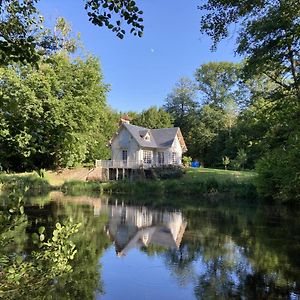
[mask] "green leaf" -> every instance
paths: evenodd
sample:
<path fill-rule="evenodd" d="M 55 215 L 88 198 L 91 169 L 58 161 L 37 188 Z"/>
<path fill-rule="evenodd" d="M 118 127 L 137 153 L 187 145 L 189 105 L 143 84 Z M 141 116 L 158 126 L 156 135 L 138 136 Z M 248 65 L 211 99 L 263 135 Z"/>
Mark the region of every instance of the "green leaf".
<path fill-rule="evenodd" d="M 21 256 L 17 256 L 16 260 L 17 264 L 21 264 L 23 261 L 22 257 Z"/>
<path fill-rule="evenodd" d="M 24 207 L 22 205 L 19 209 L 21 214 L 24 214 Z"/>
<path fill-rule="evenodd" d="M 38 230 L 39 234 L 43 234 L 45 230 L 45 228 L 46 227 L 42 226 L 41 227 L 40 226 Z"/>

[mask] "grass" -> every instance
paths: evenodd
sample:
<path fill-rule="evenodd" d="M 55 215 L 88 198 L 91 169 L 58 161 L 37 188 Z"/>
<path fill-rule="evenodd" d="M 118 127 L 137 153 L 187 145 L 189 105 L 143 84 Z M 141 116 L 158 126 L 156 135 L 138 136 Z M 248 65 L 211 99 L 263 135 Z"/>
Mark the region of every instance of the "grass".
<path fill-rule="evenodd" d="M 8 174 L 0 174 L 0 191 L 11 190 L 17 190 L 15 189 L 26 191 L 33 193 L 40 193 L 49 191 L 52 187 L 46 179 L 39 177 L 36 173 L 32 172 L 30 173 Z"/>
<path fill-rule="evenodd" d="M 185 177 L 186 179 L 190 179 L 195 180 L 195 179 L 204 180 L 212 179 L 213 178 L 219 181 L 223 182 L 227 180 L 241 182 L 246 182 L 253 181 L 253 180 L 257 174 L 253 171 L 241 171 L 223 170 L 219 169 L 201 168 L 191 168 L 187 170 Z"/>
<path fill-rule="evenodd" d="M 256 188 L 254 184 L 255 172 L 233 171 L 210 169 L 188 169 L 185 175 L 179 179 L 157 180 L 149 180 L 129 182 L 130 181 L 112 181 L 103 183 L 93 182 L 67 181 L 62 187 L 63 191 L 71 194 L 80 191 L 97 191 L 102 193 L 130 195 L 154 195 L 161 196 L 166 195 L 179 196 L 190 195 L 194 196 L 201 195 L 215 195 L 223 193 L 226 193 L 235 198 L 249 198 L 253 199 L 257 198 Z"/>
<path fill-rule="evenodd" d="M 112 194 L 135 195 L 169 195 L 178 196 L 191 195 L 195 196 L 200 195 L 214 195 L 222 193 L 226 193 L 237 198 L 257 198 L 256 188 L 254 184 L 255 172 L 247 171 L 236 171 L 213 169 L 208 169 L 200 168 L 198 169 L 187 169 L 182 178 L 178 179 L 156 180 L 148 180 L 129 182 L 131 181 L 121 181 L 99 182 L 76 180 L 68 180 L 60 178 L 52 172 L 47 171 L 44 178 L 40 178 L 37 174 L 31 173 L 27 173 L 11 175 L 0 175 L 0 182 L 6 189 L 15 187 L 19 185 L 24 186 L 28 186 L 30 190 L 43 191 L 53 189 L 59 189 L 66 193 L 73 194 L 95 192 Z"/>

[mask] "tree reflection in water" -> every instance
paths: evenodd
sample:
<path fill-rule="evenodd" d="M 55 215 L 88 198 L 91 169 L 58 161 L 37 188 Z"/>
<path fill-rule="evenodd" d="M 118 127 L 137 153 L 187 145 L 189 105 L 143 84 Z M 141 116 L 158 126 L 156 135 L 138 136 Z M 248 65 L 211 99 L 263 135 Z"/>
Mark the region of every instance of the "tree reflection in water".
<path fill-rule="evenodd" d="M 179 206 L 172 209 L 152 209 L 141 205 L 129 206 L 124 202 L 112 198 L 102 197 L 102 199 L 83 196 L 79 197 L 67 197 L 57 192 L 44 198 L 30 198 L 25 207 L 25 218 L 12 233 L 16 238 L 11 246 L 16 253 L 29 256 L 34 246 L 29 238 L 33 232 L 37 232 L 40 226 L 44 226 L 46 238 L 50 238 L 57 222 L 66 223 L 71 219 L 74 224 L 81 223 L 79 231 L 71 237 L 78 251 L 70 264 L 73 271 L 65 276 L 58 276 L 49 281 L 47 289 L 41 289 L 39 293 L 30 294 L 30 287 L 24 298 L 91 299 L 105 291 L 105 282 L 101 281 L 101 267 L 99 261 L 105 250 L 114 243 L 117 255 L 125 257 L 134 247 L 150 256 L 155 256 L 161 259 L 171 276 L 176 279 L 178 288 L 192 285 L 195 297 L 199 299 L 217 299 L 238 298 L 254 299 L 295 298 L 300 295 L 300 259 L 298 255 L 300 248 L 300 221 L 299 212 L 273 206 L 263 206 L 235 203 L 231 204 L 227 201 L 214 202 L 207 200 L 196 200 L 197 206 Z M 0 274 L 0 284 L 5 283 L 5 276 Z M 2 211 L 8 207 L 3 206 Z"/>

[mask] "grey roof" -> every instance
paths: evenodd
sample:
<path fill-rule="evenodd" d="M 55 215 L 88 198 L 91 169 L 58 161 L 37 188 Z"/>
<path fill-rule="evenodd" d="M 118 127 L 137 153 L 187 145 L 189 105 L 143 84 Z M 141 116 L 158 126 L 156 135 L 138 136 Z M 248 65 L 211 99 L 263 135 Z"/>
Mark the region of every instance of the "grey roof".
<path fill-rule="evenodd" d="M 126 123 L 123 123 L 123 126 L 128 130 L 138 143 L 141 147 L 158 148 L 167 148 L 171 147 L 175 138 L 179 128 L 178 127 L 170 128 L 154 129 L 150 129 L 130 124 Z M 150 141 L 147 141 L 143 138 L 148 131 L 150 135 Z"/>

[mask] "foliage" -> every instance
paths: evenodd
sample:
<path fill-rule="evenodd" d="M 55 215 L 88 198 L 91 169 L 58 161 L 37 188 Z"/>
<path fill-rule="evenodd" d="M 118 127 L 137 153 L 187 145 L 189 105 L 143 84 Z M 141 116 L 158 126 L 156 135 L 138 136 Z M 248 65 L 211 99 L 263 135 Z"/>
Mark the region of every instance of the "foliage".
<path fill-rule="evenodd" d="M 20 170 L 72 166 L 87 161 L 92 160 L 96 157 L 108 157 L 108 150 L 105 145 L 117 126 L 111 120 L 111 113 L 105 99 L 108 88 L 102 81 L 103 76 L 99 70 L 99 61 L 91 56 L 84 60 L 78 58 L 73 60 L 63 53 L 53 56 L 46 62 L 41 63 L 38 70 L 28 66 L 22 66 L 4 67 L 0 69 L 1 75 L 0 134 L 1 164 L 4 169 Z"/>
<path fill-rule="evenodd" d="M 174 121 L 174 127 L 180 127 L 184 134 L 189 127 L 189 118 L 194 114 L 196 109 L 198 105 L 196 101 L 197 94 L 196 93 L 196 86 L 194 82 L 187 78 L 181 78 L 178 83 L 176 83 L 175 87 L 171 93 L 167 96 L 165 106 L 164 104 L 164 109 L 170 114 Z"/>
<path fill-rule="evenodd" d="M 181 166 L 169 165 L 170 166 L 157 167 L 153 169 L 154 174 L 155 172 L 156 178 L 163 179 L 177 179 L 181 178 L 184 174 L 184 171 Z"/>
<path fill-rule="evenodd" d="M 300 159 L 299 152 L 300 146 L 298 138 L 291 136 L 288 144 L 284 147 L 277 148 L 266 154 L 262 159 L 257 162 L 257 169 L 259 174 L 257 181 L 258 191 L 265 197 L 269 199 L 274 197 L 279 202 L 299 203 L 300 187 L 300 176 L 299 167 Z"/>
<path fill-rule="evenodd" d="M 246 89 L 244 89 L 244 86 L 241 81 L 240 72 L 241 68 L 241 64 L 234 63 L 228 62 L 212 62 L 205 64 L 201 65 L 195 72 L 195 78 L 197 82 L 198 88 L 201 93 L 201 99 L 203 104 L 209 104 L 216 107 L 224 108 L 231 103 L 242 104 L 246 102 L 245 95 L 246 97 Z"/>
<path fill-rule="evenodd" d="M 10 194 L 9 199 L 9 207 L 2 208 L 0 212 L 1 219 L 0 228 L 0 243 L 1 247 L 0 254 L 1 268 L 0 285 L 0 296 L 9 299 L 27 298 L 38 299 L 42 293 L 45 293 L 46 286 L 49 292 L 54 286 L 53 281 L 56 281 L 72 272 L 72 267 L 69 261 L 73 260 L 77 251 L 75 245 L 70 239 L 73 235 L 77 233 L 80 224 L 73 224 L 72 221 L 68 221 L 63 225 L 56 223 L 56 228 L 53 232 L 52 238 L 46 241 L 45 231 L 45 227 L 41 227 L 33 235 L 32 241 L 39 247 L 26 254 L 24 244 L 30 243 L 30 238 L 25 236 L 26 229 L 29 224 L 28 217 L 24 212 L 23 189 L 20 189 Z"/>
<path fill-rule="evenodd" d="M 239 149 L 237 155 L 237 156 L 235 160 L 239 167 L 241 166 L 243 170 L 244 168 L 244 166 L 247 160 L 247 155 L 244 149 Z"/>
<path fill-rule="evenodd" d="M 132 124 L 152 129 L 163 128 L 168 128 L 173 127 L 172 120 L 170 114 L 163 109 L 153 106 L 145 110 L 138 114 L 133 118 L 131 122 Z"/>
<path fill-rule="evenodd" d="M 132 33 L 136 36 L 142 37 L 144 28 L 142 15 L 143 13 L 136 4 L 136 2 L 131 0 L 85 0 L 85 8 L 88 13 L 89 19 L 94 25 L 99 26 L 105 26 L 113 32 L 115 32 L 118 38 L 123 39 L 125 33 L 125 28 L 122 23 L 122 20 L 126 22 L 128 26 L 131 26 L 130 33 Z"/>
<path fill-rule="evenodd" d="M 6 0 L 0 2 L 0 65 L 8 65 L 14 62 L 30 63 L 33 65 L 38 66 L 38 61 L 42 58 L 63 49 L 73 53 L 76 49 L 76 44 L 75 39 L 71 38 L 70 33 L 70 27 L 63 18 L 58 18 L 56 23 L 54 32 L 50 29 L 44 27 L 44 18 L 41 16 L 36 7 L 38 0 Z"/>
<path fill-rule="evenodd" d="M 68 50 L 75 50 L 73 43 L 66 44 L 64 38 L 56 32 L 52 33 L 51 30 L 44 28 L 43 23 L 43 18 L 37 8 L 38 0 L 5 0 L 0 2 L 0 64 L 8 65 L 12 62 L 18 62 L 36 64 L 44 55 L 68 46 Z M 97 26 L 104 26 L 116 33 L 116 36 L 122 39 L 125 34 L 125 27 L 122 21 L 125 21 L 130 28 L 130 33 L 142 37 L 144 28 L 142 14 L 144 13 L 138 7 L 134 1 L 130 0 L 84 0 L 84 7 L 87 12 L 90 21 Z M 67 27 L 60 17 L 56 29 L 60 29 L 63 24 L 62 33 Z"/>
<path fill-rule="evenodd" d="M 230 158 L 228 156 L 224 156 L 223 158 L 222 156 L 222 162 L 224 166 L 225 170 L 227 170 L 227 168 L 230 163 Z"/>
<path fill-rule="evenodd" d="M 260 124 L 266 123 L 267 128 L 259 133 L 261 141 L 254 147 L 259 151 L 255 155 L 262 154 L 262 159 L 258 164 L 258 169 L 260 173 L 260 178 L 265 180 L 265 187 L 262 180 L 260 181 L 261 191 L 267 196 L 271 196 L 270 186 L 274 187 L 273 197 L 277 198 L 281 195 L 283 202 L 289 193 L 291 200 L 296 200 L 287 190 L 297 190 L 297 172 L 289 160 L 293 157 L 295 152 L 299 152 L 299 145 L 294 141 L 294 137 L 299 135 L 299 123 L 300 73 L 297 63 L 299 56 L 300 35 L 299 8 L 299 2 L 294 0 L 275 1 L 253 1 L 243 2 L 221 1 L 208 1 L 201 7 L 208 12 L 202 17 L 201 30 L 213 38 L 214 46 L 222 39 L 228 36 L 230 25 L 234 23 L 240 25 L 237 37 L 237 53 L 246 57 L 243 72 L 244 78 L 253 80 L 255 76 L 266 77 L 272 84 L 272 90 L 266 83 L 260 93 L 260 102 L 264 99 L 264 111 L 265 117 L 260 118 Z M 278 175 L 279 167 L 285 171 Z M 285 166 L 281 165 L 278 160 L 286 162 Z M 258 101 L 257 96 L 253 103 Z M 250 122 L 256 127 L 255 122 Z M 283 155 L 279 159 L 279 153 Z M 250 158 L 255 160 L 254 155 Z"/>
<path fill-rule="evenodd" d="M 193 157 L 187 156 L 183 156 L 182 159 L 183 165 L 186 167 L 190 167 L 191 166 L 192 158 Z"/>

